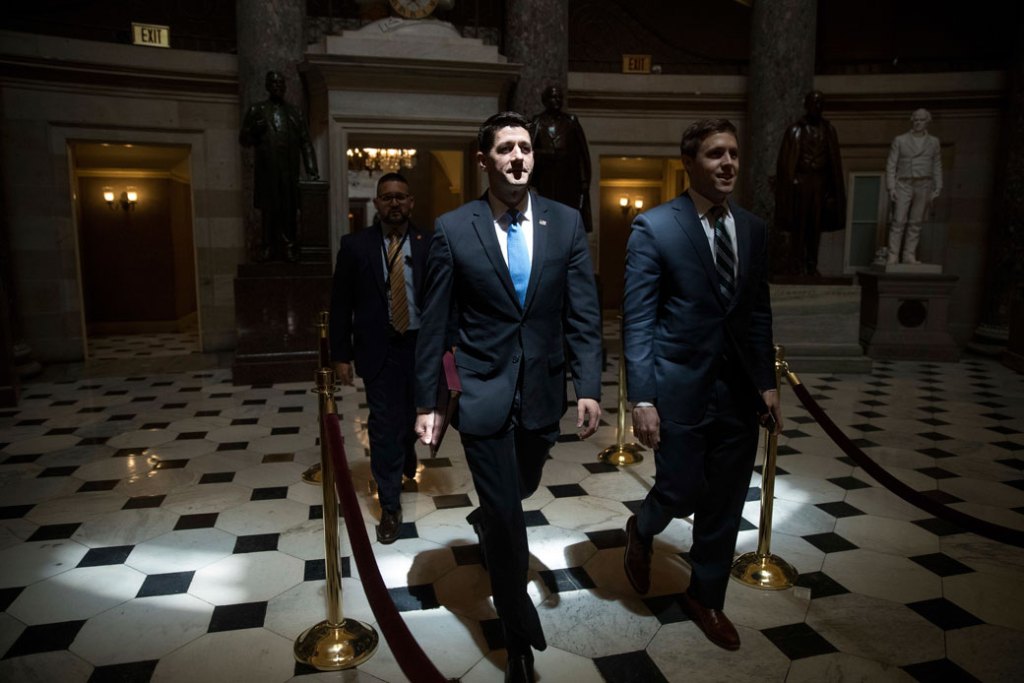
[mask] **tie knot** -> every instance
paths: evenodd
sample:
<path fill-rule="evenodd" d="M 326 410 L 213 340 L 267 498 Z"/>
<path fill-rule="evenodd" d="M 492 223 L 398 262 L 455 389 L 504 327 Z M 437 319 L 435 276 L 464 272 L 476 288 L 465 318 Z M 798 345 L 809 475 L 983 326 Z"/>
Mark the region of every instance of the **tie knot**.
<path fill-rule="evenodd" d="M 713 205 L 708 210 L 706 215 L 712 228 L 714 227 L 718 220 L 724 216 L 725 210 L 723 206 L 719 205 Z"/>
<path fill-rule="evenodd" d="M 509 226 L 518 225 L 521 221 L 522 214 L 516 209 L 509 209 L 506 213 L 508 220 Z"/>
<path fill-rule="evenodd" d="M 397 241 L 401 238 L 401 233 L 397 230 L 393 230 L 388 233 L 388 238 L 389 242 L 393 243 Z"/>

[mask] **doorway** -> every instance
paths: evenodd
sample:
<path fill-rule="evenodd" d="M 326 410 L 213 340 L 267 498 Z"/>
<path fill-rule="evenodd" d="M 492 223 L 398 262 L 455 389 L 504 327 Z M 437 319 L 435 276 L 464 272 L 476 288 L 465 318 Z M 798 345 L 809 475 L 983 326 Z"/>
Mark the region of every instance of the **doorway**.
<path fill-rule="evenodd" d="M 74 191 L 79 266 L 87 356 L 91 361 L 187 355 L 199 352 L 200 346 L 189 146 L 179 145 L 157 145 L 119 142 L 69 141 Z"/>
<path fill-rule="evenodd" d="M 636 215 L 676 196 L 687 188 L 686 174 L 678 157 L 641 157 L 601 156 L 600 161 L 600 240 L 599 265 L 602 305 L 605 310 L 619 312 L 623 298 L 625 255 L 631 224 Z"/>

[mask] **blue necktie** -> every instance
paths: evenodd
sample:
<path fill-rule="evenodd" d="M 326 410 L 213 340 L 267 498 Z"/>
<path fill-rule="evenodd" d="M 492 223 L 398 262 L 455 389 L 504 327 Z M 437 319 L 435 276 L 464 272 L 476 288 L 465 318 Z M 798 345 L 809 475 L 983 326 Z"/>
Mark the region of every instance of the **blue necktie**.
<path fill-rule="evenodd" d="M 509 219 L 507 249 L 508 265 L 511 278 L 521 306 L 525 306 L 525 301 L 531 268 L 531 262 L 520 223 L 521 217 L 520 212 L 511 208 L 507 213 Z"/>
<path fill-rule="evenodd" d="M 719 289 L 723 299 L 727 302 L 731 301 L 735 294 L 735 278 L 734 273 L 736 265 L 736 258 L 731 239 L 725 228 L 724 207 L 716 205 L 711 207 L 707 213 L 708 219 L 714 233 L 715 257 L 715 264 L 718 277 Z"/>

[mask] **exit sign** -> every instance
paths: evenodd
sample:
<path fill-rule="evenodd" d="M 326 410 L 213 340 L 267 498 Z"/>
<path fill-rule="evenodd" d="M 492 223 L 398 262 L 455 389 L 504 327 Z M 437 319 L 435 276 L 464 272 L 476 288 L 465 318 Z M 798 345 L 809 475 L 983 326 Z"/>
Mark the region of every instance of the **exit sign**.
<path fill-rule="evenodd" d="M 638 73 L 647 74 L 651 73 L 652 59 L 652 55 L 636 54 L 622 54 L 622 73 Z"/>
<path fill-rule="evenodd" d="M 133 34 L 133 44 L 138 45 L 169 48 L 169 26 L 141 24 L 132 22 Z"/>

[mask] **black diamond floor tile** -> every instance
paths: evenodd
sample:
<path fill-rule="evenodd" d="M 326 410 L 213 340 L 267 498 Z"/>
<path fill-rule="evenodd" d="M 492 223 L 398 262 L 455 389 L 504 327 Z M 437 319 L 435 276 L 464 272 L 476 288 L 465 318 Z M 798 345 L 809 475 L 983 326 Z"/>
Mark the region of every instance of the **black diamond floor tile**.
<path fill-rule="evenodd" d="M 816 507 L 837 518 L 842 518 L 856 516 L 866 514 L 852 505 L 843 501 L 816 504 Z"/>
<path fill-rule="evenodd" d="M 975 570 L 951 557 L 942 553 L 928 554 L 908 558 L 939 576 L 944 577 L 970 573 L 974 572 Z"/>
<path fill-rule="evenodd" d="M 597 586 L 582 567 L 571 567 L 566 569 L 544 570 L 538 572 L 541 579 L 550 592 L 555 593 L 568 592 L 595 588 Z"/>
<path fill-rule="evenodd" d="M 1024 450 L 1024 444 L 1022 444 L 1010 441 L 1000 441 L 998 442 L 993 442 L 992 445 L 1006 450 L 1014 452 Z"/>
<path fill-rule="evenodd" d="M 188 465 L 189 461 L 188 459 L 170 459 L 168 460 L 161 460 L 154 465 L 153 469 L 158 470 L 183 469 Z"/>
<path fill-rule="evenodd" d="M 939 467 L 926 467 L 924 468 L 918 468 L 917 471 L 927 476 L 937 479 L 943 479 L 954 478 L 960 476 Z"/>
<path fill-rule="evenodd" d="M 936 518 L 927 518 L 920 520 L 915 520 L 912 523 L 940 537 L 962 533 L 964 533 L 964 529 L 949 522 Z"/>
<path fill-rule="evenodd" d="M 160 507 L 165 499 L 166 495 L 151 495 L 149 496 L 130 497 L 121 509 L 143 509 Z"/>
<path fill-rule="evenodd" d="M 670 594 L 666 595 L 654 596 L 642 599 L 643 603 L 658 620 L 662 625 L 687 621 L 691 620 L 685 611 L 684 611 L 679 602 L 681 594 Z"/>
<path fill-rule="evenodd" d="M 109 491 L 116 487 L 120 480 L 113 479 L 111 480 L 95 480 L 85 482 L 82 486 L 77 489 L 78 493 Z"/>
<path fill-rule="evenodd" d="M 195 573 L 194 571 L 179 572 L 149 575 L 144 581 L 136 597 L 140 598 L 187 593 Z"/>
<path fill-rule="evenodd" d="M 308 519 L 311 520 L 319 519 L 323 519 L 323 505 L 310 505 Z"/>
<path fill-rule="evenodd" d="M 956 454 L 937 448 L 928 448 L 926 449 L 919 449 L 918 452 L 922 454 L 941 459 L 944 458 L 956 457 Z"/>
<path fill-rule="evenodd" d="M 134 548 L 134 545 L 124 545 L 89 549 L 77 566 L 78 567 L 91 567 L 123 564 L 127 559 Z"/>
<path fill-rule="evenodd" d="M 82 620 L 27 626 L 3 656 L 5 659 L 39 653 L 66 650 L 76 638 L 79 631 L 86 622 Z"/>
<path fill-rule="evenodd" d="M 391 588 L 387 589 L 396 607 L 400 612 L 433 609 L 440 607 L 432 583 L 412 586 Z"/>
<path fill-rule="evenodd" d="M 953 503 L 962 502 L 962 499 L 947 492 L 939 490 L 929 490 L 927 491 L 922 491 L 921 494 L 933 500 L 933 501 L 948 505 Z"/>
<path fill-rule="evenodd" d="M 634 651 L 625 653 L 594 658 L 594 663 L 606 683 L 668 683 L 668 680 L 645 651 Z"/>
<path fill-rule="evenodd" d="M 5 506 L 0 508 L 0 520 L 7 519 L 21 519 L 36 506 L 29 504 L 27 505 Z"/>
<path fill-rule="evenodd" d="M 588 470 L 592 474 L 612 473 L 616 473 L 620 471 L 618 467 L 607 463 L 599 462 L 589 463 L 584 464 L 584 468 Z"/>
<path fill-rule="evenodd" d="M 251 501 L 261 501 L 286 499 L 288 494 L 288 487 L 282 486 L 277 487 L 267 487 L 254 489 L 250 498 Z"/>
<path fill-rule="evenodd" d="M 818 571 L 799 575 L 794 585 L 810 589 L 812 599 L 816 599 L 849 593 L 847 589 L 823 572 Z"/>
<path fill-rule="evenodd" d="M 26 540 L 30 542 L 37 541 L 44 541 L 68 539 L 74 534 L 81 525 L 80 523 L 70 523 L 68 524 L 59 524 L 41 526 Z"/>
<path fill-rule="evenodd" d="M 562 485 L 556 485 L 548 486 L 549 490 L 555 498 L 573 497 L 584 496 L 588 495 L 586 491 L 578 484 L 566 484 Z"/>
<path fill-rule="evenodd" d="M 217 472 L 215 473 L 205 473 L 200 479 L 198 484 L 228 483 L 234 480 L 236 472 Z"/>
<path fill-rule="evenodd" d="M 95 667 L 87 683 L 148 683 L 151 679 L 159 660 L 142 661 L 100 666 Z"/>
<path fill-rule="evenodd" d="M 595 546 L 599 550 L 621 547 L 625 547 L 626 539 L 626 535 L 624 529 L 611 529 L 609 530 L 602 530 L 586 533 L 587 537 Z"/>
<path fill-rule="evenodd" d="M 448 494 L 433 496 L 432 499 L 436 509 L 448 509 L 464 507 L 472 507 L 472 502 L 470 498 L 467 494 Z"/>
<path fill-rule="evenodd" d="M 932 683 L 938 681 L 945 683 L 975 683 L 979 680 L 954 663 L 947 659 L 933 661 L 908 665 L 901 668 L 920 683 Z"/>
<path fill-rule="evenodd" d="M 852 476 L 847 476 L 843 477 L 829 478 L 826 480 L 845 490 L 853 490 L 870 487 L 870 484 L 864 482 Z"/>
<path fill-rule="evenodd" d="M 980 624 L 984 622 L 954 603 L 944 598 L 937 598 L 913 603 L 908 603 L 907 606 L 936 626 L 946 631 Z"/>
<path fill-rule="evenodd" d="M 209 633 L 254 628 L 261 628 L 264 624 L 267 606 L 267 601 L 244 603 L 231 605 L 215 606 L 213 611 L 208 629 Z"/>
<path fill-rule="evenodd" d="M 245 535 L 237 537 L 233 552 L 235 554 L 271 551 L 277 550 L 280 534 L 276 533 L 270 533 L 268 534 Z"/>
<path fill-rule="evenodd" d="M 838 651 L 834 646 L 811 627 L 803 622 L 788 625 L 770 628 L 762 630 L 762 634 L 770 640 L 781 651 L 792 660 L 830 653 Z"/>
<path fill-rule="evenodd" d="M 214 527 L 219 513 L 200 513 L 198 514 L 181 515 L 173 530 L 187 530 L 209 528 Z"/>
<path fill-rule="evenodd" d="M 541 510 L 528 510 L 524 512 L 524 518 L 525 526 L 529 528 L 534 527 L 547 526 L 549 523 L 547 519 Z"/>
<path fill-rule="evenodd" d="M 10 605 L 21 593 L 24 589 L 24 587 L 11 587 L 7 588 L 0 588 L 0 612 L 5 612 Z"/>
<path fill-rule="evenodd" d="M 464 545 L 450 546 L 457 566 L 464 566 L 482 564 L 482 548 L 477 544 L 471 544 L 469 545 Z"/>
<path fill-rule="evenodd" d="M 857 546 L 834 532 L 821 533 L 803 536 L 804 540 L 810 543 L 823 552 L 827 553 L 840 552 L 857 548 Z"/>

